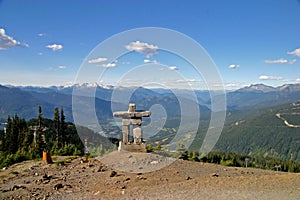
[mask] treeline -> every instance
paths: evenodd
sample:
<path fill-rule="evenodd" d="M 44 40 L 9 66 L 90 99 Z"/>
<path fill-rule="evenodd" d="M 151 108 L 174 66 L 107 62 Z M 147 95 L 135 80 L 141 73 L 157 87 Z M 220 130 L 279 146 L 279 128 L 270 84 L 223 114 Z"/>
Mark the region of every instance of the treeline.
<path fill-rule="evenodd" d="M 158 143 L 155 147 L 151 144 L 147 144 L 147 152 L 156 152 L 160 154 L 176 157 L 180 159 L 198 162 L 213 163 L 222 165 L 226 166 L 245 167 L 249 167 L 265 169 L 270 170 L 275 170 L 287 172 L 300 173 L 300 162 L 296 162 L 292 160 L 283 160 L 276 158 L 271 157 L 255 156 L 244 155 L 236 153 L 230 152 L 211 152 L 205 155 L 200 156 L 198 152 L 192 151 L 187 151 L 182 142 L 179 142 L 175 152 L 169 152 Z"/>
<path fill-rule="evenodd" d="M 276 170 L 280 171 L 289 172 L 299 173 L 300 171 L 300 163 L 290 160 L 281 160 L 276 158 L 268 157 L 253 157 L 230 152 L 211 152 L 204 156 L 198 156 L 200 155 L 196 152 L 190 152 L 186 151 L 181 155 L 179 157 L 180 159 L 193 161 L 200 162 L 213 163 L 222 165 L 226 166 L 245 167 L 247 162 L 247 167 L 251 167 L 264 169 L 271 170 Z"/>
<path fill-rule="evenodd" d="M 37 119 L 32 119 L 27 122 L 16 115 L 12 117 L 8 116 L 6 128 L 0 131 L 0 167 L 4 167 L 23 160 L 40 158 L 42 155 L 42 151 L 48 151 L 52 155 L 83 155 L 83 145 L 76 131 L 75 125 L 69 122 L 65 122 L 65 118 L 63 109 L 55 108 L 53 120 L 49 119 L 43 118 L 42 109 L 43 108 L 39 107 Z"/>

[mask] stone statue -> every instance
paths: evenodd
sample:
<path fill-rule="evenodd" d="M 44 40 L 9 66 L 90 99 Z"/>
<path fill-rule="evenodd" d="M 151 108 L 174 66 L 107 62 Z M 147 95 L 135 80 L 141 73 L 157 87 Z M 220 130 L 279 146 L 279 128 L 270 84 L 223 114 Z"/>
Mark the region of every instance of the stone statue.
<path fill-rule="evenodd" d="M 136 110 L 136 105 L 130 102 L 129 106 L 128 111 L 124 111 L 114 112 L 113 115 L 115 117 L 122 117 L 122 131 L 123 137 L 122 142 L 119 144 L 125 147 L 123 149 L 129 150 L 132 149 L 138 149 L 136 145 L 145 146 L 143 142 L 142 131 L 141 124 L 142 126 L 142 117 L 150 117 L 151 113 L 150 111 L 142 111 Z M 130 126 L 132 126 L 133 144 L 133 145 L 131 143 L 129 140 L 130 130 Z M 126 148 L 125 146 L 129 147 L 127 146 L 131 144 L 133 148 Z M 133 147 L 135 144 L 135 148 Z"/>

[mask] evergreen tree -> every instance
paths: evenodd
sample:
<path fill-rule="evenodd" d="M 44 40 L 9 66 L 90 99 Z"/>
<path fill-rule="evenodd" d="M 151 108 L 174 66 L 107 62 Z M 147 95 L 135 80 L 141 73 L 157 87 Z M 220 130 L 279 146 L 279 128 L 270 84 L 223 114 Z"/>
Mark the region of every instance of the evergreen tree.
<path fill-rule="evenodd" d="M 61 108 L 61 113 L 60 118 L 61 116 L 60 121 L 60 130 L 61 134 L 60 132 L 61 138 L 61 142 L 63 146 L 66 141 L 66 137 L 65 139 L 66 135 L 66 129 L 67 129 L 65 121 L 65 117 L 63 108 Z"/>
<path fill-rule="evenodd" d="M 18 148 L 19 144 L 18 146 L 19 126 L 19 118 L 16 114 L 11 121 L 10 119 L 10 125 L 8 126 L 9 128 L 7 130 L 7 149 L 9 154 L 13 154 L 17 152 Z"/>
<path fill-rule="evenodd" d="M 54 113 L 54 123 L 56 138 L 56 145 L 58 148 L 62 147 L 61 142 L 60 127 L 60 121 L 59 110 L 56 106 Z"/>
<path fill-rule="evenodd" d="M 4 150 L 3 146 L 4 142 L 5 132 L 2 130 L 0 130 L 0 152 Z"/>
<path fill-rule="evenodd" d="M 42 123 L 43 119 L 42 110 L 41 106 L 39 106 L 38 111 L 38 127 L 41 128 L 42 128 Z"/>
<path fill-rule="evenodd" d="M 42 109 L 41 106 L 39 106 L 38 111 L 38 127 L 34 130 L 36 135 L 35 136 L 35 146 L 34 151 L 35 157 L 41 157 L 42 153 L 42 152 L 45 148 L 44 142 L 43 139 L 43 129 L 42 125 L 43 119 Z"/>
<path fill-rule="evenodd" d="M 7 121 L 6 130 L 3 136 L 2 149 L 7 152 L 8 148 L 8 142 L 9 138 L 8 129 L 11 129 L 11 126 L 12 124 L 10 116 L 8 116 Z"/>

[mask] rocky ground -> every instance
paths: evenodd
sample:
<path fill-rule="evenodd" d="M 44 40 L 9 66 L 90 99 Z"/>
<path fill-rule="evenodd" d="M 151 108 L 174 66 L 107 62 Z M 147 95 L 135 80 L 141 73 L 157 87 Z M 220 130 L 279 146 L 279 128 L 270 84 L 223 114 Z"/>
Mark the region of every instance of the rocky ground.
<path fill-rule="evenodd" d="M 168 159 L 154 154 L 114 152 L 99 159 L 90 159 L 88 163 L 84 163 L 80 157 L 53 157 L 55 164 L 42 165 L 40 161 L 27 161 L 16 164 L 0 171 L 0 199 L 118 199 L 230 199 L 300 199 L 300 174 L 279 172 L 248 168 L 225 167 L 219 165 L 178 160 Z"/>

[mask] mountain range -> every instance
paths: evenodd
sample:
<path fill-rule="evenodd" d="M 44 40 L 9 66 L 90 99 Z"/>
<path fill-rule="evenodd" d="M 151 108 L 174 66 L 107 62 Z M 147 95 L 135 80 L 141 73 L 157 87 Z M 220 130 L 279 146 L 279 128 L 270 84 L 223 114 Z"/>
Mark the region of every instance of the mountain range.
<path fill-rule="evenodd" d="M 103 85 L 95 83 L 78 84 L 62 86 L 40 87 L 32 86 L 0 86 L 0 119 L 6 119 L 8 115 L 13 115 L 17 113 L 27 119 L 36 117 L 38 104 L 42 106 L 45 117 L 52 118 L 54 106 L 64 108 L 68 120 L 72 121 L 72 98 L 73 90 L 77 91 L 76 93 L 83 97 L 91 97 L 95 96 L 97 106 L 105 111 L 102 113 L 101 118 L 112 117 L 112 110 L 110 113 L 106 108 L 112 104 L 119 103 L 118 108 L 127 110 L 126 99 L 137 104 L 140 109 L 149 109 L 151 105 L 158 104 L 162 104 L 167 111 L 174 110 L 167 114 L 174 115 L 179 115 L 178 102 L 177 97 L 179 96 L 187 102 L 196 103 L 200 105 L 203 112 L 209 112 L 210 104 L 210 95 L 209 91 L 203 90 L 192 91 L 196 94 L 196 99 L 191 96 L 188 90 L 149 89 L 141 87 L 120 87 L 116 88 L 110 85 Z M 300 84 L 289 84 L 278 87 L 273 87 L 261 84 L 256 84 L 233 91 L 226 92 L 227 102 L 227 110 L 241 110 L 254 108 L 261 108 L 293 102 L 300 99 Z M 133 94 L 130 96 L 127 94 Z"/>
<path fill-rule="evenodd" d="M 0 85 L 0 116 L 1 122 L 5 122 L 8 115 L 12 115 L 17 114 L 26 119 L 37 118 L 38 106 L 42 106 L 44 118 L 53 118 L 55 107 L 63 108 L 68 122 L 73 121 L 72 108 L 72 95 L 79 99 L 84 108 L 79 114 L 85 119 L 82 125 L 92 128 L 96 126 L 89 119 L 89 113 L 93 106 L 95 106 L 96 114 L 101 125 L 105 126 L 106 132 L 103 133 L 110 136 L 119 135 L 118 128 L 109 129 L 113 120 L 112 113 L 118 110 L 128 110 L 128 101 L 137 103 L 137 109 L 149 109 L 153 106 L 159 105 L 158 109 L 164 109 L 166 120 L 163 128 L 154 135 L 149 134 L 149 141 L 156 142 L 166 143 L 171 140 L 180 124 L 180 117 L 193 118 L 194 111 L 182 112 L 178 98 L 183 104 L 188 105 L 192 108 L 198 105 L 201 115 L 201 120 L 197 136 L 191 148 L 196 147 L 203 139 L 203 135 L 207 130 L 211 112 L 210 107 L 210 95 L 209 91 L 194 91 L 196 98 L 190 95 L 190 91 L 184 90 L 151 89 L 140 87 L 116 87 L 89 83 L 64 86 L 40 87 L 28 86 L 24 87 L 12 86 L 4 86 Z M 273 87 L 261 84 L 256 84 L 233 91 L 226 91 L 227 105 L 227 113 L 225 125 L 220 138 L 214 150 L 235 152 L 254 155 L 259 154 L 276 156 L 282 158 L 290 158 L 300 161 L 300 113 L 299 107 L 300 93 L 300 84 L 289 84 L 278 87 Z M 146 124 L 152 120 L 145 120 Z M 157 118 L 158 122 L 163 120 Z M 186 130 L 190 125 L 186 125 Z"/>

